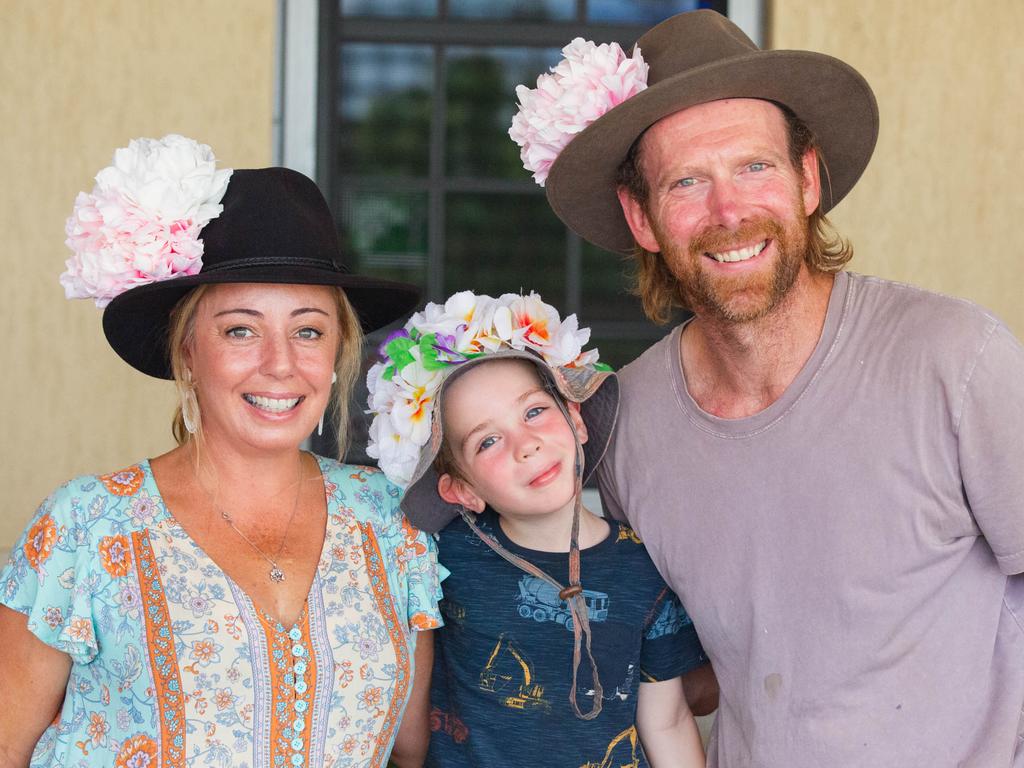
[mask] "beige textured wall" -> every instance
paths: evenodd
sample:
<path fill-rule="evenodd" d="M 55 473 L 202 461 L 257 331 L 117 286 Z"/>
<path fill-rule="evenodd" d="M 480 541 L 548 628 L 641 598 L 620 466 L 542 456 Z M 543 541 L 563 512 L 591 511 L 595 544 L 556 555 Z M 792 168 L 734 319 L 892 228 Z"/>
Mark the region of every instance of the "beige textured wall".
<path fill-rule="evenodd" d="M 770 0 L 770 38 L 772 48 L 807 48 L 835 55 L 856 67 L 872 85 L 879 102 L 881 128 L 875 155 L 860 182 L 830 218 L 856 245 L 851 269 L 904 281 L 973 300 L 991 309 L 1024 339 L 1024 256 L 1016 226 L 1024 215 L 1024 100 L 1024 2 L 1017 0 Z"/>
<path fill-rule="evenodd" d="M 114 149 L 139 136 L 159 137 L 174 131 L 209 143 L 224 167 L 256 167 L 270 164 L 276 12 L 275 0 L 92 0 L 86 3 L 61 0 L 0 0 L 0 204 L 0 401 L 3 405 L 0 481 L 0 549 L 12 544 L 39 502 L 58 484 L 79 473 L 111 470 L 143 457 L 160 454 L 173 445 L 168 427 L 173 404 L 172 386 L 135 373 L 108 348 L 101 333 L 100 311 L 87 301 L 66 302 L 57 279 L 68 253 L 63 243 L 64 224 L 78 190 L 92 190 L 93 175 L 111 160 Z"/>

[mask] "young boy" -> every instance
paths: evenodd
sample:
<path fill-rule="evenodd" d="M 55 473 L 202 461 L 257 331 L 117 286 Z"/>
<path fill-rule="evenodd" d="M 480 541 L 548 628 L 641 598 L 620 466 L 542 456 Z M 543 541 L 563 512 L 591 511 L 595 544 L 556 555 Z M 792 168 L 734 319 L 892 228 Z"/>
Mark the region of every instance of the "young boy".
<path fill-rule="evenodd" d="M 370 433 L 383 470 L 408 488 L 402 506 L 414 525 L 438 534 L 439 558 L 451 573 L 444 583 L 445 627 L 437 632 L 431 695 L 429 766 L 704 766 L 700 737 L 684 697 L 680 675 L 706 662 L 690 620 L 657 573 L 638 538 L 628 527 L 598 517 L 580 505 L 580 483 L 597 465 L 608 443 L 618 407 L 615 375 L 597 363 L 596 351 L 581 353 L 590 331 L 576 328 L 575 316 L 559 321 L 557 313 L 536 296 L 477 297 L 463 293 L 442 306 L 430 305 L 384 346 L 389 360 L 371 372 L 371 404 L 378 414 Z M 416 450 L 401 443 L 415 436 L 424 442 Z"/>

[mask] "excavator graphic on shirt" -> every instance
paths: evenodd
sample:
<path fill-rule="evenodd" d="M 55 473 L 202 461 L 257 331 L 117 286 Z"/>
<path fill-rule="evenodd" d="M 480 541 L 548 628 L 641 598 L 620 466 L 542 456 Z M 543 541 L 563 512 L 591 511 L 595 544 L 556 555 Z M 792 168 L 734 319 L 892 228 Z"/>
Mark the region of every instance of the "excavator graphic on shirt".
<path fill-rule="evenodd" d="M 532 665 L 528 659 L 512 638 L 506 633 L 502 633 L 480 675 L 479 689 L 498 695 L 501 704 L 509 708 L 523 710 L 538 708 L 549 711 L 551 706 L 544 698 L 544 688 L 535 681 Z"/>

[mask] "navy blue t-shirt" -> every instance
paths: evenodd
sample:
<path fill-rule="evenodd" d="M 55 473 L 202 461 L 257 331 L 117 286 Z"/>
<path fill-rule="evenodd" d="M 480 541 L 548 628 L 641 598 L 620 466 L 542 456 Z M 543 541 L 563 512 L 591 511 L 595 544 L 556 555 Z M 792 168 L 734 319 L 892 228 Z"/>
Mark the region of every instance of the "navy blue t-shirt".
<path fill-rule="evenodd" d="M 570 704 L 574 638 L 567 605 L 547 582 L 525 573 L 498 556 L 460 520 L 455 520 L 439 534 L 439 560 L 452 574 L 443 582 L 445 626 L 437 631 L 431 693 L 431 738 L 427 766 L 442 768 L 462 766 L 647 766 L 635 729 L 638 684 L 642 682 L 671 679 L 707 662 L 691 620 L 659 575 L 636 534 L 624 524 L 610 520 L 610 533 L 603 542 L 581 551 L 581 576 L 592 634 L 592 648 L 604 692 L 603 711 L 590 722 L 575 717 Z M 563 584 L 568 583 L 568 554 L 531 551 L 515 545 L 502 533 L 496 515 L 488 509 L 477 523 L 509 550 L 536 565 Z M 583 713 L 592 710 L 594 690 L 585 653 L 578 674 L 577 704 Z"/>

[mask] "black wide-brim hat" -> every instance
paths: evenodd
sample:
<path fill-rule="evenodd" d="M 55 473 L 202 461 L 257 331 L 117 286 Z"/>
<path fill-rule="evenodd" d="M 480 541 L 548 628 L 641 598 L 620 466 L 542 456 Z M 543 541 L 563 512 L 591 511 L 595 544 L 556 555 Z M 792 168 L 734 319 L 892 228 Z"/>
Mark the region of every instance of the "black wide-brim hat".
<path fill-rule="evenodd" d="M 654 123 L 669 115 L 695 105 L 730 98 L 754 98 L 783 104 L 804 121 L 814 134 L 820 147 L 821 207 L 823 214 L 836 205 L 857 182 L 871 157 L 878 135 L 878 108 L 873 92 L 864 78 L 849 65 L 833 57 L 812 51 L 760 50 L 733 22 L 711 10 L 698 10 L 673 16 L 642 35 L 636 43 L 649 67 L 647 88 L 611 109 L 574 137 L 557 157 L 546 179 L 546 194 L 552 209 L 568 227 L 585 239 L 605 249 L 626 253 L 635 245 L 617 197 L 616 172 L 635 141 Z"/>
<path fill-rule="evenodd" d="M 170 310 L 196 286 L 221 283 L 303 284 L 341 287 L 358 316 L 363 330 L 368 332 L 387 325 L 411 312 L 418 302 L 419 290 L 413 285 L 352 274 L 342 263 L 337 231 L 326 201 L 313 180 L 290 168 L 234 169 L 222 201 L 223 211 L 202 229 L 203 255 L 200 273 L 134 287 L 113 299 L 103 312 L 103 327 L 106 338 L 117 354 L 139 371 L 158 378 L 173 379 L 167 347 Z"/>

